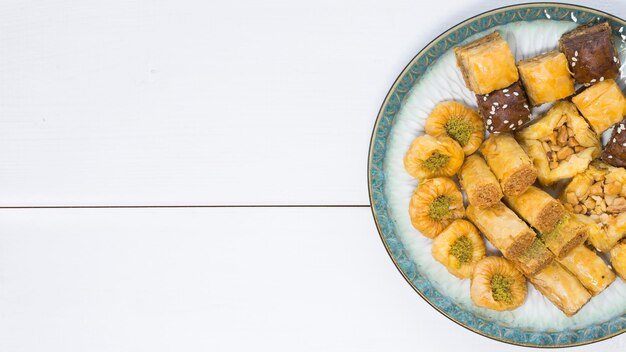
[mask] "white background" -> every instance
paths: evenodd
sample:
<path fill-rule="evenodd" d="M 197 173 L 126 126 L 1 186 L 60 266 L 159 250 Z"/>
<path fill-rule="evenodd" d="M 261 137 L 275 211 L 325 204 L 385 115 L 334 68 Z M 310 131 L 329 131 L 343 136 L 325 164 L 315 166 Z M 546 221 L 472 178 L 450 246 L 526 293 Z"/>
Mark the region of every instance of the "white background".
<path fill-rule="evenodd" d="M 500 1 L 457 0 L 453 1 L 215 1 L 132 1 L 0 0 L 0 207 L 0 275 L 0 351 L 460 351 L 527 351 L 476 335 L 440 315 L 415 293 L 396 270 L 381 244 L 368 207 L 270 208 L 117 208 L 9 209 L 5 207 L 147 205 L 368 205 L 366 168 L 369 137 L 380 104 L 399 72 L 421 48 L 444 30 L 473 15 L 506 4 Z M 584 351 L 624 351 L 626 335 L 575 350 Z M 577 1 L 626 17 L 626 2 L 614 1 Z"/>

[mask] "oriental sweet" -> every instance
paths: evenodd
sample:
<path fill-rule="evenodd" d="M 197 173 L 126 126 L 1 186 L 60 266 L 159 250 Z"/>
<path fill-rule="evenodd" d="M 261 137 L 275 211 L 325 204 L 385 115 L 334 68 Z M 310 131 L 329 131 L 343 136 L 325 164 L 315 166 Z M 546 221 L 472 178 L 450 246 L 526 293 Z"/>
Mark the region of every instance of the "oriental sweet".
<path fill-rule="evenodd" d="M 620 241 L 610 252 L 610 257 L 611 263 L 616 272 L 622 279 L 626 281 L 626 241 Z"/>
<path fill-rule="evenodd" d="M 565 212 L 563 207 L 560 202 L 542 190 L 531 185 L 524 193 L 516 196 L 505 196 L 505 203 L 529 224 L 540 232 L 545 233 L 552 231 L 563 216 Z"/>
<path fill-rule="evenodd" d="M 524 303 L 527 293 L 527 289 L 526 280 L 520 271 L 516 269 L 512 263 L 503 257 L 490 256 L 483 259 L 476 264 L 472 278 L 470 288 L 470 295 L 472 300 L 477 306 L 498 311 L 512 310 L 519 307 Z"/>
<path fill-rule="evenodd" d="M 542 232 L 538 235 L 546 245 L 549 250 L 558 258 L 561 258 L 565 256 L 574 248 L 585 242 L 590 233 L 589 227 L 572 214 L 566 212 L 556 225 L 552 231 L 546 232 Z"/>
<path fill-rule="evenodd" d="M 455 49 L 457 64 L 461 71 L 467 87 L 473 92 L 477 94 L 486 94 L 509 86 L 519 79 L 514 57 L 509 46 L 505 40 L 501 38 L 498 32 L 494 32 L 488 35 L 461 47 Z"/>
<path fill-rule="evenodd" d="M 518 195 L 524 192 L 531 185 L 535 182 L 537 175 L 537 171 L 529 158 L 522 148 L 510 134 L 492 134 L 482 145 L 480 150 L 491 169 L 500 182 L 502 190 L 505 195 Z"/>
<path fill-rule="evenodd" d="M 477 112 L 458 102 L 452 101 L 446 101 L 436 105 L 427 119 L 425 125 L 425 132 L 435 137 L 443 136 L 447 136 L 455 140 L 463 149 L 465 155 L 469 155 L 475 152 L 483 141 L 485 132 L 483 122 Z"/>
<path fill-rule="evenodd" d="M 527 152 L 538 172 L 539 182 L 546 187 L 560 180 L 572 177 L 585 170 L 593 158 L 597 157 L 600 152 L 600 141 L 583 117 L 579 115 L 575 106 L 569 102 L 562 101 L 556 103 L 543 117 L 536 122 L 517 134 L 516 137 Z"/>
<path fill-rule="evenodd" d="M 466 158 L 459 172 L 459 178 L 461 185 L 467 196 L 470 204 L 479 208 L 489 207 L 499 203 L 503 196 L 499 182 L 482 157 L 475 154 Z"/>
<path fill-rule="evenodd" d="M 622 121 L 615 125 L 611 135 L 600 157 L 600 159 L 606 163 L 616 167 L 626 167 L 626 118 L 622 120 Z"/>
<path fill-rule="evenodd" d="M 497 90 L 485 95 L 477 95 L 476 98 L 480 113 L 485 123 L 487 131 L 495 133 L 510 132 L 520 130 L 523 125 L 531 121 L 532 116 L 528 100 L 520 82 L 518 81 L 505 88 Z"/>
<path fill-rule="evenodd" d="M 591 298 L 590 294 L 576 277 L 556 262 L 552 263 L 535 275 L 528 278 L 534 287 L 540 292 L 567 316 L 571 316 L 577 313 Z"/>
<path fill-rule="evenodd" d="M 615 275 L 603 260 L 592 250 L 582 244 L 573 249 L 563 258 L 557 260 L 560 264 L 577 277 L 577 278 L 590 293 L 595 296 L 601 292 L 615 280 Z"/>
<path fill-rule="evenodd" d="M 421 182 L 415 191 L 410 201 L 409 208 L 409 214 L 414 227 L 427 237 L 434 238 L 456 219 L 463 218 L 465 214 L 462 195 L 452 179 L 440 177 L 426 180 Z"/>
<path fill-rule="evenodd" d="M 622 120 L 626 112 L 626 98 L 615 81 L 611 79 L 607 79 L 595 84 L 573 97 L 572 101 L 588 122 L 596 133 L 600 134 L 614 124 Z"/>
<path fill-rule="evenodd" d="M 574 80 L 569 73 L 567 60 L 564 54 L 557 51 L 552 51 L 529 59 L 518 62 L 519 73 L 529 98 L 531 104 L 535 106 L 562 99 L 574 94 L 575 89 L 574 84 Z"/>
<path fill-rule="evenodd" d="M 512 260 L 516 266 L 525 276 L 529 277 L 534 275 L 550 264 L 554 259 L 554 255 L 548 250 L 543 242 L 538 238 L 535 239 L 526 251 L 516 258 Z"/>
<path fill-rule="evenodd" d="M 464 153 L 461 147 L 457 142 L 450 138 L 445 136 L 441 136 L 436 138 L 429 135 L 423 135 L 415 139 L 412 143 L 404 158 L 404 166 L 406 170 L 410 175 L 419 179 L 424 179 L 443 176 L 451 177 L 457 172 L 463 163 L 464 157 Z"/>
<path fill-rule="evenodd" d="M 477 262 L 481 260 L 485 255 L 485 247 L 483 239 L 479 232 L 473 224 L 466 220 L 459 219 L 453 222 L 433 240 L 432 247 L 432 254 L 434 258 L 446 267 L 449 272 L 457 277 L 462 279 L 470 277 Z"/>

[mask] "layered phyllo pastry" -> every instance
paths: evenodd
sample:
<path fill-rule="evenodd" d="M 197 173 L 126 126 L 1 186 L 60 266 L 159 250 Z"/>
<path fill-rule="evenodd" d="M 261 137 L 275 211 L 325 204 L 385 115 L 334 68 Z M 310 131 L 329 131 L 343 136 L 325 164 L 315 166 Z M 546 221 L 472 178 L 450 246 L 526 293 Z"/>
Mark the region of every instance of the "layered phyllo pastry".
<path fill-rule="evenodd" d="M 464 218 L 465 213 L 463 202 L 463 197 L 456 184 L 449 178 L 440 177 L 425 180 L 420 183 L 414 193 L 410 201 L 409 208 L 409 213 L 413 226 L 425 236 L 430 238 L 434 238 L 456 219 Z"/>
<path fill-rule="evenodd" d="M 466 85 L 471 91 L 477 94 L 485 94 L 490 93 L 496 90 L 508 87 L 519 79 L 517 68 L 515 65 L 515 59 L 507 42 L 500 36 L 497 31 L 486 36 L 460 47 L 455 49 L 457 65 L 461 71 Z"/>
<path fill-rule="evenodd" d="M 463 149 L 465 155 L 469 155 L 475 152 L 483 141 L 485 132 L 483 122 L 477 112 L 456 101 L 446 101 L 436 105 L 427 119 L 425 125 L 425 132 L 435 137 L 446 136 L 455 140 Z"/>
<path fill-rule="evenodd" d="M 476 264 L 472 278 L 470 288 L 470 296 L 472 300 L 477 306 L 498 311 L 512 310 L 520 306 L 524 303 L 527 293 L 527 289 L 526 280 L 522 273 L 509 261 L 502 257 L 490 256 L 486 257 Z"/>
<path fill-rule="evenodd" d="M 572 98 L 572 101 L 588 122 L 596 133 L 600 134 L 614 124 L 622 120 L 626 112 L 626 98 L 615 81 L 611 79 L 606 79 L 587 88 Z"/>
<path fill-rule="evenodd" d="M 602 258 L 597 255 L 594 251 L 589 249 L 586 245 L 582 244 L 572 249 L 564 258 L 557 259 L 560 264 L 573 274 L 590 293 L 594 296 L 601 292 L 615 280 L 615 275 Z"/>
<path fill-rule="evenodd" d="M 569 72 L 568 67 L 567 60 L 564 54 L 557 51 L 552 51 L 529 59 L 518 62 L 519 74 L 528 95 L 531 105 L 535 106 L 565 98 L 573 94 L 575 90 L 574 81 Z"/>
<path fill-rule="evenodd" d="M 616 167 L 626 167 L 626 118 L 625 118 L 614 126 L 614 127 L 609 140 L 601 154 L 600 159 L 606 163 Z"/>
<path fill-rule="evenodd" d="M 567 316 L 571 316 L 578 312 L 590 299 L 591 295 L 574 275 L 565 269 L 558 263 L 558 262 L 554 261 L 534 276 L 529 277 L 530 281 L 536 289 L 540 292 Z"/>
<path fill-rule="evenodd" d="M 533 230 L 512 211 L 501 202 L 489 208 L 479 208 L 469 205 L 466 212 L 468 217 L 491 243 L 495 247 L 500 251 L 509 259 L 515 259 L 524 253 L 531 245 L 535 239 L 536 235 Z"/>
<path fill-rule="evenodd" d="M 515 135 L 522 146 L 526 150 L 538 172 L 538 180 L 543 186 L 548 186 L 562 179 L 570 178 L 586 169 L 592 159 L 600 154 L 600 143 L 598 137 L 591 129 L 583 117 L 579 115 L 575 106 L 571 102 L 559 101 L 540 119 Z"/>
<path fill-rule="evenodd" d="M 528 100 L 520 82 L 518 81 L 505 88 L 496 90 L 490 93 L 483 95 L 477 95 L 476 98 L 480 113 L 488 131 L 493 133 L 510 132 L 520 130 L 524 124 L 530 122 L 532 116 Z"/>
<path fill-rule="evenodd" d="M 586 171 L 575 176 L 562 192 L 560 198 L 567 210 L 579 215 L 579 217 L 589 227 L 589 235 L 588 240 L 598 251 L 608 252 L 626 232 L 626 170 L 622 168 L 616 168 L 594 160 Z"/>
<path fill-rule="evenodd" d="M 560 202 L 544 191 L 531 185 L 524 193 L 516 196 L 505 196 L 505 203 L 523 219 L 533 227 L 542 233 L 547 233 L 553 231 L 556 225 L 562 218 L 565 212 L 564 208 Z"/>
<path fill-rule="evenodd" d="M 528 156 L 511 134 L 502 133 L 504 134 L 493 134 L 489 136 L 479 148 L 489 166 L 499 181 L 504 195 L 518 195 L 524 192 L 531 185 L 535 182 L 537 175 L 537 171 Z"/>
<path fill-rule="evenodd" d="M 464 153 L 462 148 L 456 141 L 449 137 L 445 136 L 435 137 L 428 135 L 423 135 L 415 139 L 412 143 L 404 158 L 404 166 L 407 172 L 412 176 L 421 180 L 429 178 L 443 176 L 450 177 L 457 173 L 463 163 L 464 157 Z"/>
<path fill-rule="evenodd" d="M 610 253 L 610 257 L 611 263 L 614 269 L 619 276 L 624 280 L 626 280 L 626 241 L 620 241 L 615 247 L 611 249 Z"/>
<path fill-rule="evenodd" d="M 561 258 L 565 256 L 574 248 L 585 242 L 589 236 L 590 230 L 588 226 L 574 215 L 566 212 L 563 216 L 557 223 L 552 231 L 546 232 L 540 232 L 538 236 L 545 243 L 547 248 L 558 258 Z"/>
<path fill-rule="evenodd" d="M 571 71 L 577 83 L 582 84 L 592 84 L 607 79 L 614 79 L 618 77 L 620 62 L 614 45 L 610 25 L 606 22 L 581 26 L 562 36 L 559 42 L 559 50 L 565 54 Z"/>
<path fill-rule="evenodd" d="M 545 268 L 547 266 L 554 260 L 554 255 L 549 251 L 545 245 L 539 238 L 535 238 L 529 248 L 516 258 L 512 260 L 516 266 L 525 276 L 529 277 L 534 275 Z"/>
<path fill-rule="evenodd" d="M 449 272 L 455 276 L 462 279 L 470 277 L 477 262 L 481 260 L 485 255 L 486 251 L 484 242 L 479 232 L 473 224 L 466 220 L 460 219 L 454 221 L 447 227 L 433 240 L 432 247 L 432 254 L 435 259 L 446 267 Z"/>
<path fill-rule="evenodd" d="M 475 154 L 466 158 L 459 172 L 459 178 L 461 185 L 467 196 L 469 203 L 479 208 L 489 207 L 499 203 L 503 195 L 499 182 L 483 158 Z"/>

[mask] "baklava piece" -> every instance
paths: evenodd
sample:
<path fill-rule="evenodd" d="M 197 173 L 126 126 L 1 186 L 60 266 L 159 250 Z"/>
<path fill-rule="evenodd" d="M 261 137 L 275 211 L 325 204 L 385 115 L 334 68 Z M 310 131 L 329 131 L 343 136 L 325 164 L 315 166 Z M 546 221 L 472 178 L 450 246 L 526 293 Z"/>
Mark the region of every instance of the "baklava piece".
<path fill-rule="evenodd" d="M 551 232 L 559 221 L 564 215 L 565 211 L 561 203 L 542 190 L 531 185 L 524 193 L 516 196 L 505 196 L 505 203 L 523 219 L 533 227 L 542 233 Z"/>
<path fill-rule="evenodd" d="M 587 88 L 572 98 L 572 101 L 598 135 L 614 124 L 622 120 L 626 112 L 626 98 L 615 81 L 611 79 L 606 79 Z"/>
<path fill-rule="evenodd" d="M 619 123 L 615 125 L 608 143 L 606 145 L 600 157 L 600 159 L 606 163 L 616 167 L 626 167 L 626 118 Z"/>
<path fill-rule="evenodd" d="M 620 241 L 612 250 L 611 248 L 610 255 L 611 263 L 613 267 L 617 273 L 622 279 L 626 281 L 626 241 Z"/>
<path fill-rule="evenodd" d="M 575 176 L 562 192 L 560 198 L 567 210 L 574 212 L 588 226 L 589 232 L 588 240 L 598 251 L 607 252 L 626 234 L 626 170 L 622 168 L 616 168 L 594 160 L 586 171 Z"/>
<path fill-rule="evenodd" d="M 567 316 L 572 316 L 578 312 L 591 298 L 590 294 L 576 277 L 565 269 L 555 261 L 534 276 L 528 278 L 533 285 L 540 292 Z"/>
<path fill-rule="evenodd" d="M 421 180 L 429 178 L 443 176 L 450 177 L 454 175 L 463 164 L 464 156 L 464 152 L 458 143 L 449 137 L 441 136 L 436 138 L 429 135 L 423 135 L 415 139 L 412 143 L 404 158 L 404 166 L 406 171 L 412 176 Z"/>
<path fill-rule="evenodd" d="M 463 46 L 455 49 L 457 65 L 461 71 L 467 87 L 473 92 L 477 94 L 486 94 L 498 89 L 508 87 L 519 79 L 514 57 L 507 42 L 501 37 L 497 31 Z"/>
<path fill-rule="evenodd" d="M 456 219 L 464 218 L 465 213 L 462 195 L 454 181 L 448 178 L 441 177 L 422 181 L 418 186 L 413 195 L 410 201 L 409 208 L 409 213 L 413 226 L 425 236 L 430 238 L 434 238 Z"/>
<path fill-rule="evenodd" d="M 542 118 L 522 131 L 518 132 L 516 136 L 532 160 L 534 165 L 537 169 L 539 182 L 544 186 L 548 186 L 562 179 L 570 178 L 586 169 L 593 158 L 600 154 L 600 143 L 598 138 L 588 125 L 584 118 L 579 115 L 575 106 L 571 102 L 560 101 L 555 104 Z"/>
<path fill-rule="evenodd" d="M 554 259 L 554 255 L 548 250 L 543 242 L 540 239 L 536 238 L 535 239 L 526 251 L 521 255 L 513 260 L 519 270 L 527 277 L 533 276 L 550 264 Z"/>
<path fill-rule="evenodd" d="M 473 206 L 469 205 L 466 212 L 467 216 L 494 246 L 503 253 L 503 255 L 509 259 L 515 259 L 524 253 L 531 245 L 536 237 L 535 232 L 511 210 L 505 206 L 502 202 L 500 202 L 492 207 L 480 209 Z"/>
<path fill-rule="evenodd" d="M 435 259 L 445 266 L 450 273 L 457 277 L 462 279 L 470 277 L 477 262 L 481 260 L 485 255 L 486 251 L 484 242 L 482 237 L 474 225 L 466 220 L 459 219 L 453 222 L 441 233 L 433 240 L 432 247 L 432 254 Z"/>
<path fill-rule="evenodd" d="M 515 267 L 512 263 L 502 257 L 490 256 L 481 260 L 475 267 L 470 286 L 470 296 L 472 300 L 477 306 L 498 311 L 512 310 L 520 306 L 524 303 L 527 293 L 526 279 Z"/>
<path fill-rule="evenodd" d="M 577 83 L 582 84 L 591 84 L 606 79 L 613 79 L 618 78 L 620 62 L 612 38 L 611 28 L 607 22 L 580 26 L 572 31 L 565 34 L 560 38 L 559 46 L 560 51 L 564 53 L 567 58 L 571 72 L 572 72 Z"/>
<path fill-rule="evenodd" d="M 435 137 L 443 136 L 447 136 L 455 140 L 463 149 L 465 155 L 469 155 L 475 152 L 483 141 L 485 132 L 483 122 L 477 112 L 458 102 L 452 101 L 447 101 L 437 104 L 428 117 L 425 124 L 425 132 Z"/>
<path fill-rule="evenodd" d="M 518 195 L 526 191 L 527 188 L 535 182 L 537 175 L 537 171 L 529 158 L 517 141 L 507 132 L 502 134 L 492 134 L 485 141 L 480 148 L 480 150 L 491 169 L 500 182 L 502 190 L 505 195 Z"/>
<path fill-rule="evenodd" d="M 559 263 L 573 274 L 593 296 L 599 294 L 615 280 L 615 275 L 602 258 L 593 251 L 583 244 L 576 247 L 562 259 L 558 259 Z"/>
<path fill-rule="evenodd" d="M 530 59 L 523 60 L 518 63 L 519 73 L 531 103 L 534 106 L 562 99 L 575 93 L 574 80 L 569 73 L 567 60 L 564 54 L 557 51 L 552 51 Z"/>
<path fill-rule="evenodd" d="M 509 132 L 521 129 L 523 125 L 527 123 L 531 120 L 532 116 L 528 101 L 525 93 L 520 82 L 518 81 L 507 87 L 502 89 L 496 90 L 488 94 L 476 96 L 480 114 L 482 117 L 488 131 L 494 133 Z"/>
<path fill-rule="evenodd" d="M 565 215 L 561 218 L 552 231 L 540 233 L 539 236 L 546 245 L 549 250 L 558 258 L 563 258 L 574 248 L 585 242 L 589 236 L 590 232 L 589 227 L 574 215 L 566 212 Z"/>
<path fill-rule="evenodd" d="M 495 176 L 482 157 L 475 154 L 466 158 L 459 172 L 459 178 L 461 185 L 467 196 L 469 203 L 479 208 L 483 208 L 492 206 L 498 203 L 503 196 L 500 186 L 500 184 Z"/>

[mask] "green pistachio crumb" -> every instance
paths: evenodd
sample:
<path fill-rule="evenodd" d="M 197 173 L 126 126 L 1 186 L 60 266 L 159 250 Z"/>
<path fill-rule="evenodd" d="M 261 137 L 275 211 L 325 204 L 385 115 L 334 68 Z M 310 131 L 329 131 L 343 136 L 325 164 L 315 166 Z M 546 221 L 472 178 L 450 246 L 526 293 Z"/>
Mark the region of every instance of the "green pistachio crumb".
<path fill-rule="evenodd" d="M 528 248 L 522 255 L 524 257 L 528 259 L 532 259 L 535 258 L 540 255 L 546 250 L 545 246 L 541 240 L 537 239 L 535 239 Z"/>
<path fill-rule="evenodd" d="M 444 127 L 448 135 L 459 143 L 463 147 L 468 143 L 470 138 L 473 131 L 471 124 L 467 120 L 457 117 L 451 117 L 447 122 Z"/>
<path fill-rule="evenodd" d="M 427 169 L 432 172 L 436 172 L 438 171 L 448 163 L 450 157 L 447 155 L 442 154 L 436 151 L 423 162 L 423 166 Z"/>
<path fill-rule="evenodd" d="M 451 202 L 451 198 L 446 196 L 440 196 L 433 200 L 433 201 L 429 206 L 429 216 L 436 221 L 440 221 L 448 217 L 451 212 L 450 207 Z"/>
<path fill-rule="evenodd" d="M 500 274 L 495 274 L 491 280 L 492 293 L 493 299 L 497 302 L 503 302 L 509 304 L 512 302 L 513 296 L 512 298 L 511 288 L 512 282 L 511 278 L 505 276 Z"/>
<path fill-rule="evenodd" d="M 457 258 L 459 262 L 459 267 L 464 264 L 468 263 L 472 260 L 473 256 L 473 244 L 471 240 L 465 235 L 463 235 L 456 239 L 452 245 L 450 249 L 450 254 Z"/>

